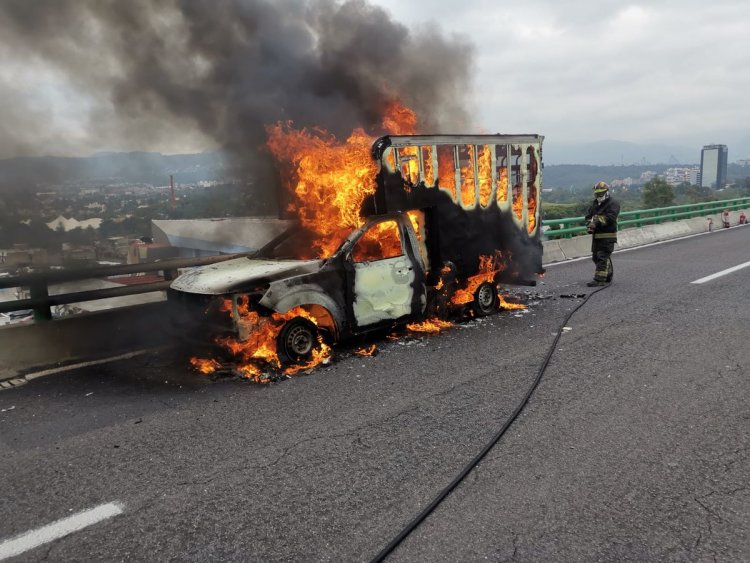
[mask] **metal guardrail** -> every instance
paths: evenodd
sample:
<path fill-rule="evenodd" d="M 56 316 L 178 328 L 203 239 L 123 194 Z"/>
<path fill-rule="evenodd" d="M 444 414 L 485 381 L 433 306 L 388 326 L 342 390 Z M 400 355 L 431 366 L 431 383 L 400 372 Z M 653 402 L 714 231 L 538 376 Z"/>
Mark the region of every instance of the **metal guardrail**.
<path fill-rule="evenodd" d="M 621 212 L 618 221 L 618 227 L 640 227 L 644 225 L 672 221 L 700 216 L 709 213 L 715 213 L 727 210 L 736 210 L 750 206 L 750 197 L 724 200 L 657 208 Z M 545 232 L 544 236 L 548 239 L 570 238 L 575 235 L 586 234 L 586 228 L 584 224 L 584 217 L 577 217 L 557 219 L 543 219 L 543 225 L 553 227 Z"/>
<path fill-rule="evenodd" d="M 55 306 L 100 299 L 153 292 L 167 289 L 179 269 L 215 263 L 246 255 L 247 254 L 231 254 L 197 258 L 186 258 L 139 264 L 107 266 L 81 269 L 46 271 L 0 278 L 0 289 L 9 288 L 28 288 L 30 298 L 0 302 L 0 313 L 30 309 L 34 309 L 34 320 L 48 320 L 52 318 L 51 306 Z M 148 272 L 163 272 L 164 281 L 145 283 L 55 295 L 49 295 L 49 286 L 58 283 L 88 279 L 103 278 Z"/>

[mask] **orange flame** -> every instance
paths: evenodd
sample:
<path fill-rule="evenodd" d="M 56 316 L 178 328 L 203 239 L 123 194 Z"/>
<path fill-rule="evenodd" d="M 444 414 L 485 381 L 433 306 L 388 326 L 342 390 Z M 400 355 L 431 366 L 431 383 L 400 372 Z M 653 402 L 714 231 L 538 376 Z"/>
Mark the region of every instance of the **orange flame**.
<path fill-rule="evenodd" d="M 483 145 L 478 158 L 478 163 L 480 199 L 480 205 L 485 208 L 489 205 L 492 189 L 492 160 L 491 147 L 488 145 Z"/>
<path fill-rule="evenodd" d="M 456 201 L 456 188 L 455 167 L 454 146 L 438 145 L 437 149 L 438 163 L 438 181 L 440 188 L 449 192 L 454 202 Z"/>
<path fill-rule="evenodd" d="M 415 112 L 406 106 L 399 100 L 392 100 L 386 106 L 382 120 L 382 128 L 390 134 L 397 135 L 411 135 L 416 133 L 417 118 Z"/>
<path fill-rule="evenodd" d="M 360 128 L 355 129 L 343 144 L 324 129 L 309 129 L 295 130 L 290 122 L 267 126 L 268 141 L 267 145 L 270 151 L 287 170 L 287 176 L 291 178 L 288 189 L 296 195 L 296 201 L 290 205 L 289 211 L 296 212 L 303 226 L 315 235 L 314 247 L 321 257 L 329 257 L 338 247 L 343 239 L 351 230 L 362 226 L 365 220 L 359 215 L 363 200 L 375 191 L 374 179 L 377 172 L 377 163 L 372 160 L 370 150 L 374 138 Z M 393 134 L 413 134 L 416 130 L 416 114 L 396 100 L 388 104 L 382 121 L 383 129 Z"/>
<path fill-rule="evenodd" d="M 413 332 L 427 333 L 436 334 L 455 325 L 448 321 L 442 320 L 438 318 L 432 318 L 418 323 L 410 323 L 406 325 L 407 329 Z"/>
<path fill-rule="evenodd" d="M 301 307 L 296 307 L 283 314 L 275 313 L 268 317 L 263 317 L 254 311 L 248 310 L 247 305 L 244 301 L 238 301 L 238 309 L 240 316 L 239 324 L 241 331 L 247 332 L 247 337 L 242 340 L 232 337 L 217 338 L 217 343 L 231 353 L 239 363 L 238 371 L 244 376 L 257 381 L 262 377 L 263 366 L 269 366 L 277 369 L 281 368 L 281 362 L 278 356 L 276 344 L 278 336 L 285 323 L 293 318 L 302 317 L 317 325 L 315 317 Z M 328 360 L 331 355 L 331 348 L 319 337 L 317 348 L 313 350 L 311 358 L 302 364 L 286 367 L 282 372 L 287 375 L 292 375 L 304 370 L 310 369 Z M 231 311 L 231 300 L 225 298 L 222 309 L 226 311 Z"/>
<path fill-rule="evenodd" d="M 395 257 L 403 254 L 400 234 L 398 226 L 394 220 L 381 222 L 368 229 L 358 241 L 353 250 L 352 256 L 356 262 L 360 262 Z"/>
<path fill-rule="evenodd" d="M 526 305 L 519 303 L 513 303 L 506 301 L 503 296 L 499 296 L 499 308 L 506 310 L 514 310 L 527 309 Z"/>
<path fill-rule="evenodd" d="M 457 290 L 451 298 L 451 303 L 455 305 L 463 305 L 472 302 L 477 289 L 483 282 L 493 283 L 496 274 L 505 269 L 507 265 L 500 251 L 496 251 L 494 256 L 481 255 L 479 261 L 479 272 L 473 276 L 469 277 L 464 288 Z"/>
<path fill-rule="evenodd" d="M 536 212 L 537 202 L 536 198 L 535 189 L 531 185 L 528 198 L 528 223 L 527 228 L 529 233 L 533 232 L 536 226 Z"/>
<path fill-rule="evenodd" d="M 518 219 L 522 219 L 523 215 L 523 191 L 522 186 L 519 184 L 513 187 L 513 197 L 512 208 L 514 213 Z"/>
<path fill-rule="evenodd" d="M 498 167 L 497 172 L 497 182 L 496 199 L 499 203 L 503 203 L 507 201 L 508 193 L 508 171 L 507 167 Z"/>
<path fill-rule="evenodd" d="M 370 357 L 374 355 L 378 347 L 374 344 L 370 345 L 372 346 L 365 347 L 355 350 L 355 354 L 366 357 Z"/>
<path fill-rule="evenodd" d="M 422 156 L 424 171 L 424 181 L 427 186 L 434 186 L 435 182 L 435 175 L 432 157 L 433 150 L 431 145 L 426 145 L 421 148 L 422 152 Z"/>
<path fill-rule="evenodd" d="M 310 370 L 319 365 L 326 362 L 331 357 L 331 348 L 323 341 L 322 337 L 318 336 L 318 348 L 313 350 L 311 359 L 303 364 L 299 364 L 285 368 L 283 373 L 286 375 L 294 375 L 302 371 Z"/>
<path fill-rule="evenodd" d="M 406 146 L 398 149 L 400 164 L 401 162 L 401 174 L 403 179 L 407 182 L 407 186 L 413 186 L 419 183 L 419 146 Z"/>
<path fill-rule="evenodd" d="M 352 229 L 360 227 L 364 222 L 359 212 L 364 199 L 375 191 L 374 177 L 378 169 L 370 156 L 371 138 L 361 129 L 355 130 L 343 144 L 323 130 L 293 130 L 290 123 L 268 126 L 268 147 L 280 161 L 294 165 L 297 180 L 294 189 L 298 201 L 290 206 L 290 211 L 296 211 L 302 225 L 315 234 L 316 238 L 313 244 L 321 257 L 328 257 L 337 249 L 343 239 Z"/>
<path fill-rule="evenodd" d="M 199 372 L 205 375 L 208 375 L 213 373 L 221 367 L 221 365 L 217 360 L 213 359 L 203 359 L 195 357 L 191 357 L 189 361 L 192 366 Z"/>
<path fill-rule="evenodd" d="M 466 163 L 460 167 L 461 187 L 461 200 L 464 205 L 468 207 L 473 206 L 476 198 L 475 187 L 474 160 L 475 160 L 475 149 L 474 145 L 466 145 L 467 155 Z"/>

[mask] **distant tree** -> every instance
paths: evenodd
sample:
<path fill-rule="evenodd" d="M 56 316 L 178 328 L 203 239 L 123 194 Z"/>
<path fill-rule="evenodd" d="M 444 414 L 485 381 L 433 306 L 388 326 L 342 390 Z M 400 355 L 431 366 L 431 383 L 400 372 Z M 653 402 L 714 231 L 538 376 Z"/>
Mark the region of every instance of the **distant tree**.
<path fill-rule="evenodd" d="M 643 188 L 642 193 L 642 200 L 645 208 L 665 207 L 674 205 L 675 194 L 671 186 L 662 178 L 656 177 L 646 183 Z"/>
<path fill-rule="evenodd" d="M 678 185 L 673 188 L 677 204 L 690 203 L 697 203 L 709 201 L 715 199 L 714 195 L 711 189 L 707 187 L 702 187 L 684 182 Z"/>

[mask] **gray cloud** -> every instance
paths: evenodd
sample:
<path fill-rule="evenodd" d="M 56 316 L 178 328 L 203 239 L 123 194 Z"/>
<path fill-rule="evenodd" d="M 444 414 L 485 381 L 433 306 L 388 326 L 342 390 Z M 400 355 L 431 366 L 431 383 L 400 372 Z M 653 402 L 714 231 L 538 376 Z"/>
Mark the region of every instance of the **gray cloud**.
<path fill-rule="evenodd" d="M 468 115 L 464 106 L 473 65 L 471 44 L 459 37 L 447 37 L 434 29 L 415 32 L 391 18 L 387 12 L 364 1 L 234 0 L 221 2 L 190 0 L 3 0 L 0 16 L 0 58 L 6 70 L 0 73 L 0 91 L 5 103 L 0 134 L 0 155 L 89 152 L 103 149 L 178 150 L 219 147 L 228 150 L 239 166 L 272 172 L 259 147 L 266 141 L 265 125 L 280 120 L 293 120 L 296 126 L 321 126 L 341 136 L 359 125 L 376 134 L 385 103 L 398 98 L 415 110 L 424 129 L 439 131 L 465 129 Z M 22 93 L 26 91 L 37 92 L 35 101 Z M 34 111 L 46 99 L 50 106 Z"/>

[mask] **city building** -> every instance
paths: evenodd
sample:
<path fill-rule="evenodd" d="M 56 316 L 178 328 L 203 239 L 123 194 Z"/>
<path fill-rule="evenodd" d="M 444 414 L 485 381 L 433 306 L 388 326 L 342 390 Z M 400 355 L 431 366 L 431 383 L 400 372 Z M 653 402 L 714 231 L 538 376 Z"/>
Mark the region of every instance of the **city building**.
<path fill-rule="evenodd" d="M 726 145 L 717 144 L 704 146 L 701 152 L 701 164 L 700 168 L 701 176 L 701 187 L 706 187 L 720 189 L 726 186 L 728 154 L 728 150 Z"/>
<path fill-rule="evenodd" d="M 665 175 L 665 179 L 668 184 L 672 186 L 676 186 L 685 183 L 692 185 L 697 185 L 700 172 L 699 167 L 674 167 L 666 170 Z"/>

